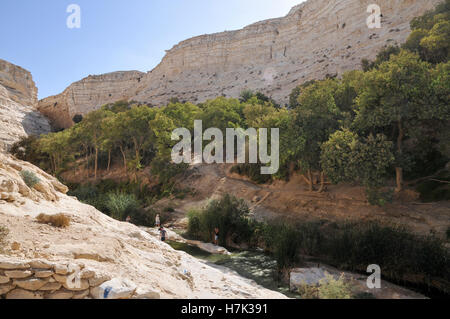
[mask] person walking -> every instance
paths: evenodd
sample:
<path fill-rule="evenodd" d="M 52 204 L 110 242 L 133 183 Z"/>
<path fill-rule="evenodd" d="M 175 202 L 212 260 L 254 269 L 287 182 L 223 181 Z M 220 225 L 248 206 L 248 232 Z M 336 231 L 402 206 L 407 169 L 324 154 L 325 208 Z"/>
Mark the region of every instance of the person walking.
<path fill-rule="evenodd" d="M 129 223 L 131 223 L 131 217 L 128 215 L 126 218 L 126 222 Z"/>
<path fill-rule="evenodd" d="M 155 223 L 156 227 L 160 227 L 161 224 L 160 220 L 160 216 L 158 213 L 155 218 Z"/>

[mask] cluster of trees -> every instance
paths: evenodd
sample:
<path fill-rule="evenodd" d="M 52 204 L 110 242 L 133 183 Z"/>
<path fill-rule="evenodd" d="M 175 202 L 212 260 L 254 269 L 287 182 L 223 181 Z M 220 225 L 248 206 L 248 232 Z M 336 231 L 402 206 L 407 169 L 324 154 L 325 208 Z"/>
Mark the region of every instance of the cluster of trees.
<path fill-rule="evenodd" d="M 238 171 L 262 182 L 275 178 L 287 178 L 295 171 L 301 171 L 312 192 L 320 176 L 320 185 L 317 191 L 323 191 L 326 178 L 334 182 L 355 181 L 375 191 L 386 185 L 386 178 L 396 177 L 396 192 L 403 190 L 404 176 L 417 177 L 445 166 L 450 156 L 448 141 L 450 136 L 450 65 L 448 61 L 450 37 L 450 0 L 448 0 L 433 11 L 411 22 L 413 32 L 402 47 L 389 47 L 382 51 L 373 62 L 363 61 L 363 70 L 345 73 L 340 77 L 308 82 L 294 89 L 288 107 L 281 107 L 261 93 L 243 92 L 240 99 L 229 99 L 222 97 L 195 105 L 174 100 L 168 105 L 160 109 L 124 102 L 113 103 L 77 119 L 72 128 L 28 141 L 29 151 L 22 155 L 18 146 L 13 149 L 18 155 L 42 164 L 49 163 L 51 171 L 57 173 L 76 162 L 92 169 L 95 179 L 100 165 L 109 170 L 113 161 L 120 161 L 125 171 L 134 175 L 145 166 L 152 165 L 158 174 L 169 166 L 171 150 L 175 142 L 170 140 L 174 128 L 184 127 L 193 131 L 194 120 L 202 119 L 205 127 L 215 127 L 223 130 L 234 127 L 280 128 L 280 170 L 276 176 L 261 178 L 259 164 L 238 165 Z"/>

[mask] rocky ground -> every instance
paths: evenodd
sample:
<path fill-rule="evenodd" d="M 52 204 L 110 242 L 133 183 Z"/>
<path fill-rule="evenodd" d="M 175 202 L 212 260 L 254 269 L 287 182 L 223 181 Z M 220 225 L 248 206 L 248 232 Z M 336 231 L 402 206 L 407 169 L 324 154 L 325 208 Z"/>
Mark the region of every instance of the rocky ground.
<path fill-rule="evenodd" d="M 80 289 L 71 290 L 67 284 L 59 285 L 57 269 L 77 265 L 88 271 L 82 278 L 85 297 L 102 297 L 100 282 L 89 283 L 89 279 L 106 277 L 110 285 L 126 291 L 125 297 L 138 297 L 147 296 L 165 298 L 286 298 L 282 294 L 265 289 L 252 282 L 233 273 L 226 273 L 192 257 L 185 253 L 173 250 L 171 247 L 133 225 L 116 221 L 103 214 L 92 207 L 81 203 L 64 194 L 68 189 L 52 177 L 29 163 L 19 161 L 0 153 L 0 226 L 6 227 L 10 231 L 2 247 L 3 251 L 0 255 L 0 296 L 9 298 L 20 297 L 49 298 L 56 293 L 69 298 L 77 293 L 80 298 Z M 51 215 L 63 213 L 71 218 L 70 226 L 66 228 L 57 228 L 51 225 L 37 223 L 36 216 L 42 213 Z M 19 173 L 25 170 L 32 171 L 38 176 L 41 182 L 33 188 L 28 188 Z"/>

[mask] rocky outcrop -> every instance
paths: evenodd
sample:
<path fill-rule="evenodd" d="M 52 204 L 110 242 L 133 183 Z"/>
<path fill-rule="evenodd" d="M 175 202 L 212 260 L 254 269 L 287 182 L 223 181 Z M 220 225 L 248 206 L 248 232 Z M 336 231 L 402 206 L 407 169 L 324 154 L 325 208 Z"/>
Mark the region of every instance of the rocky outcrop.
<path fill-rule="evenodd" d="M 76 114 L 83 115 L 99 108 L 105 104 L 115 102 L 119 100 L 128 100 L 136 95 L 141 80 L 145 74 L 137 71 L 130 71 L 128 72 L 116 72 L 95 76 L 90 76 L 69 86 L 62 94 L 44 99 L 39 102 L 39 111 L 51 119 L 53 126 L 57 128 L 65 128 L 70 127 L 73 123 L 72 119 Z"/>
<path fill-rule="evenodd" d="M 130 298 L 286 298 L 282 294 L 262 288 L 252 281 L 231 273 L 217 269 L 183 252 L 176 251 L 150 234 L 134 225 L 117 221 L 65 194 L 68 189 L 55 179 L 33 165 L 16 159 L 8 155 L 0 153 L 0 230 L 6 228 L 10 231 L 5 239 L 0 231 L 0 298 L 38 299 L 45 298 L 69 299 L 74 298 L 99 298 L 103 299 Z M 64 228 L 57 228 L 51 225 L 39 223 L 36 217 L 42 213 L 50 216 L 62 213 L 70 219 L 70 225 Z M 27 186 L 20 173 L 24 171 L 32 172 L 40 181 L 39 187 Z"/>
<path fill-rule="evenodd" d="M 0 59 L 0 151 L 4 150 L 22 137 L 32 135 L 38 135 L 50 132 L 51 128 L 47 119 L 37 111 L 37 89 L 30 73 L 22 68 Z"/>
<path fill-rule="evenodd" d="M 127 98 L 157 106 L 164 105 L 174 96 L 183 101 L 200 102 L 222 95 L 229 97 L 237 97 L 245 89 L 260 91 L 273 98 L 280 103 L 287 103 L 289 94 L 294 87 L 311 79 L 319 79 L 329 75 L 341 74 L 346 71 L 359 68 L 363 58 L 373 59 L 379 50 L 385 46 L 404 42 L 410 32 L 409 21 L 433 7 L 442 0 L 380 0 L 375 2 L 381 7 L 383 17 L 381 29 L 368 29 L 366 22 L 368 17 L 367 8 L 374 1 L 366 0 L 310 0 L 293 8 L 287 16 L 255 23 L 240 30 L 200 36 L 181 42 L 168 51 L 160 64 L 154 69 L 134 82 L 138 87 L 129 88 L 130 81 L 120 82 L 107 82 L 115 74 L 86 79 L 71 86 L 63 94 L 40 101 L 40 110 L 66 127 L 72 124 L 70 120 L 76 113 L 83 113 L 115 98 Z M 108 96 L 118 91 L 125 93 L 115 96 Z"/>

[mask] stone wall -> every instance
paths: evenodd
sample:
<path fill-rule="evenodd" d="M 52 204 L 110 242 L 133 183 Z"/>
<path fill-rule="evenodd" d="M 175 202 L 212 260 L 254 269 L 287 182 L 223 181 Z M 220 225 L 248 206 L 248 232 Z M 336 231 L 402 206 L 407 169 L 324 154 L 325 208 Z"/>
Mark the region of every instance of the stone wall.
<path fill-rule="evenodd" d="M 41 260 L 31 260 L 27 261 L 16 259 L 12 259 L 0 256 L 0 298 L 11 299 L 100 299 L 159 298 L 159 294 L 155 292 L 141 291 L 131 282 L 123 279 L 112 279 L 108 274 L 102 274 L 84 266 L 82 262 L 66 263 L 62 262 L 58 263 Z"/>
<path fill-rule="evenodd" d="M 63 93 L 40 102 L 40 111 L 66 127 L 72 125 L 71 118 L 78 113 L 84 113 L 116 98 L 127 98 L 158 106 L 164 105 L 173 97 L 178 97 L 181 101 L 200 102 L 222 95 L 229 97 L 238 97 L 243 90 L 248 89 L 262 92 L 283 104 L 288 102 L 288 96 L 294 87 L 312 79 L 320 79 L 330 75 L 339 75 L 346 71 L 360 68 L 362 58 L 373 59 L 379 50 L 386 46 L 403 43 L 410 32 L 409 24 L 412 19 L 430 9 L 443 0 L 379 0 L 375 2 L 381 7 L 383 16 L 381 29 L 369 29 L 366 24 L 368 4 L 375 3 L 371 0 L 310 0 L 294 7 L 286 17 L 258 22 L 239 30 L 199 36 L 181 42 L 168 51 L 162 61 L 156 68 L 144 75 L 139 74 L 126 81 L 109 81 L 120 75 L 115 73 L 94 78 L 88 78 L 72 85 Z M 117 91 L 122 93 L 114 95 Z"/>

